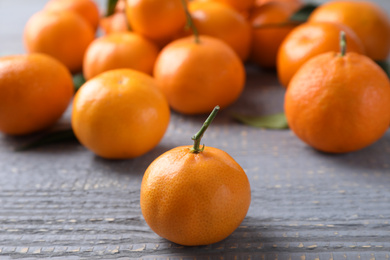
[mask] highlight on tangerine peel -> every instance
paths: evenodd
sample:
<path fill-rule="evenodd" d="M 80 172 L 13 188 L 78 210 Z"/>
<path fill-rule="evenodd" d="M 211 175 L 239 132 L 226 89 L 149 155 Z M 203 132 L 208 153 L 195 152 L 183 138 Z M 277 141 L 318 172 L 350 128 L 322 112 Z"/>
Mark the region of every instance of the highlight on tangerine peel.
<path fill-rule="evenodd" d="M 251 198 L 250 183 L 243 169 L 232 157 L 222 150 L 207 146 L 200 147 L 200 139 L 220 108 L 216 107 L 213 111 L 199 132 L 192 138 L 194 142 L 194 146 L 180 146 L 168 151 L 157 158 L 149 165 L 143 177 L 140 194 L 140 206 L 145 220 L 151 229 L 160 236 L 180 245 L 192 246 L 213 244 L 226 238 L 239 226 L 245 217 L 250 206 Z"/>

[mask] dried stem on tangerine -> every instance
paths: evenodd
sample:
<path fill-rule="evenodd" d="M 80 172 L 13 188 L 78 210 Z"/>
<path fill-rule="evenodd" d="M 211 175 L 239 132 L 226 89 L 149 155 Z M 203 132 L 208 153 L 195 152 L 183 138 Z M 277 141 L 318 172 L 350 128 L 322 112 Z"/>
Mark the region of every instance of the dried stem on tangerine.
<path fill-rule="evenodd" d="M 346 40 L 345 32 L 343 31 L 341 31 L 340 34 L 340 56 L 345 56 L 346 52 L 347 45 Z"/>
<path fill-rule="evenodd" d="M 192 153 L 198 153 L 203 151 L 204 149 L 204 144 L 202 148 L 200 148 L 200 141 L 208 127 L 216 116 L 221 107 L 217 106 L 216 106 L 210 114 L 204 123 L 202 127 L 192 138 L 193 141 L 194 139 L 194 145 L 192 149 L 189 151 Z"/>
<path fill-rule="evenodd" d="M 114 14 L 116 5 L 117 5 L 118 0 L 109 0 L 107 3 L 107 9 L 106 14 L 105 16 L 107 17 L 113 14 Z"/>
<path fill-rule="evenodd" d="M 181 0 L 183 7 L 185 11 L 186 17 L 186 28 L 191 28 L 191 29 L 193 32 L 195 39 L 195 43 L 199 44 L 200 43 L 198 30 L 193 22 L 193 20 L 189 11 L 188 8 L 186 0 Z"/>

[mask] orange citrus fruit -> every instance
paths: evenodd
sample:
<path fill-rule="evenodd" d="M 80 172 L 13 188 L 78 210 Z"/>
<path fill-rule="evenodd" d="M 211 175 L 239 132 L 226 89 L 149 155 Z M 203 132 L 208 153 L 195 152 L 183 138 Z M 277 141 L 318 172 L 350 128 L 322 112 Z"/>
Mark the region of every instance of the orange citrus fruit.
<path fill-rule="evenodd" d="M 181 0 L 126 0 L 126 8 L 125 8 L 128 21 L 133 31 L 159 43 L 168 41 L 184 27 L 186 22 L 186 17 L 183 5 Z"/>
<path fill-rule="evenodd" d="M 170 117 L 170 112 L 168 104 L 164 96 L 158 88 L 154 79 L 150 76 L 144 73 L 129 69 L 117 69 L 105 72 L 91 79 L 81 86 L 74 98 L 71 122 L 73 130 L 76 136 L 81 143 L 96 154 L 102 157 L 110 159 L 124 159 L 137 157 L 146 153 L 155 147 L 160 141 L 164 135 L 168 125 Z"/>
<path fill-rule="evenodd" d="M 245 81 L 245 70 L 242 62 L 235 52 L 225 43 L 218 39 L 207 36 L 200 36 L 200 43 L 195 42 L 194 36 L 184 38 L 173 41 L 161 50 L 154 67 L 154 76 L 157 81 L 160 88 L 166 96 L 171 107 L 178 112 L 185 114 L 197 114 L 208 113 L 218 104 L 223 108 L 233 103 L 240 95 L 244 87 Z"/>
<path fill-rule="evenodd" d="M 42 54 L 29 54 L 25 55 L 20 55 L 8 56 L 0 58 L 0 131 L 7 134 L 16 135 L 20 135 L 32 133 L 46 128 L 54 124 L 62 115 L 66 109 L 73 95 L 73 83 L 71 75 L 67 68 L 55 59 L 49 56 Z"/>
<path fill-rule="evenodd" d="M 124 68 L 128 68 L 151 74 L 152 74 L 154 64 L 159 52 L 157 45 L 140 35 L 130 32 L 119 32 L 109 34 L 96 39 L 89 45 L 84 56 L 83 65 L 83 72 L 84 76 L 87 80 L 103 72 L 114 69 Z"/>
<path fill-rule="evenodd" d="M 269 2 L 253 9 L 250 15 L 249 19 L 251 23 L 253 32 L 253 36 L 251 54 L 251 60 L 262 67 L 268 68 L 272 68 L 276 67 L 276 58 L 279 47 L 284 39 L 295 26 L 295 25 L 289 22 L 289 17 L 293 14 L 293 10 L 290 6 L 283 3 L 275 2 Z"/>
<path fill-rule="evenodd" d="M 338 22 L 346 25 L 352 29 L 362 41 L 366 51 L 366 55 L 375 60 L 385 60 L 388 56 L 390 49 L 390 20 L 386 12 L 373 2 L 367 1 L 334 1 L 324 4 L 319 7 L 310 15 L 309 20 L 310 22 L 319 21 Z"/>
<path fill-rule="evenodd" d="M 85 21 L 80 15 L 70 11 L 55 12 L 49 11 L 40 11 L 32 16 L 25 25 L 24 34 L 24 41 L 26 49 L 29 53 L 36 52 L 44 53 L 56 58 L 67 66 L 71 72 L 77 72 L 81 70 L 84 53 L 88 46 L 94 39 L 94 32 L 90 24 Z"/>
<path fill-rule="evenodd" d="M 243 61 L 247 59 L 250 51 L 251 41 L 251 28 L 249 23 L 239 12 L 232 8 L 221 3 L 209 1 L 193 1 L 189 3 L 188 7 L 194 23 L 199 33 L 199 34 L 212 36 L 222 40 L 232 47 L 237 54 Z"/>
<path fill-rule="evenodd" d="M 96 30 L 99 23 L 100 15 L 99 9 L 97 5 L 94 1 L 90 0 L 51 0 L 46 3 L 45 8 L 47 10 L 61 12 L 65 10 L 72 11 L 78 14 L 82 17 Z"/>
<path fill-rule="evenodd" d="M 206 147 L 202 150 L 196 150 L 191 146 L 181 146 L 173 149 L 163 154 L 153 161 L 144 174 L 141 186 L 140 199 L 141 210 L 145 220 L 152 230 L 161 236 L 173 242 L 183 245 L 191 246 L 212 244 L 224 239 L 232 233 L 240 224 L 246 216 L 251 200 L 250 184 L 244 171 L 232 157 L 222 150 L 211 147 Z"/>
<path fill-rule="evenodd" d="M 364 47 L 358 36 L 348 27 L 342 24 L 327 22 L 312 22 L 302 24 L 293 29 L 285 38 L 279 48 L 277 56 L 277 70 L 279 80 L 284 87 L 288 86 L 289 82 L 298 69 L 307 61 L 311 58 L 319 54 L 331 51 L 337 52 L 339 49 L 339 36 L 341 31 L 345 32 L 348 45 L 348 51 L 364 54 Z"/>
<path fill-rule="evenodd" d="M 287 89 L 285 97 L 285 110 L 287 119 L 292 130 L 299 138 L 311 146 L 321 151 L 332 153 L 342 153 L 356 151 L 369 145 L 381 138 L 388 128 L 390 123 L 390 82 L 386 74 L 376 63 L 366 56 L 354 53 L 347 53 L 343 56 L 334 52 L 327 52 L 311 59 L 301 67 L 292 79 Z"/>

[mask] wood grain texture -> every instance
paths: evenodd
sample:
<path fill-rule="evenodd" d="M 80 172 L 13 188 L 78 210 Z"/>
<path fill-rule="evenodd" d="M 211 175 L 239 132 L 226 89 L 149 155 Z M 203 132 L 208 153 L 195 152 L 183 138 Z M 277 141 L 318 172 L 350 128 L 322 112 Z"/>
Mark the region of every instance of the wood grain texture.
<path fill-rule="evenodd" d="M 149 229 L 142 217 L 139 205 L 139 191 L 143 173 L 148 165 L 160 154 L 176 146 L 193 143 L 190 138 L 200 127 L 206 116 L 185 116 L 174 113 L 167 133 L 157 148 L 142 157 L 131 160 L 110 161 L 99 158 L 76 143 L 49 146 L 24 152 L 14 152 L 15 148 L 39 136 L 15 137 L 0 135 L 0 259 L 41 259 L 45 258 L 60 259 L 295 259 L 299 260 L 320 259 L 390 259 L 390 130 L 381 140 L 369 147 L 358 152 L 342 155 L 331 155 L 318 152 L 305 145 L 288 130 L 274 131 L 251 128 L 235 122 L 229 115 L 231 111 L 256 115 L 263 115 L 282 111 L 284 91 L 277 82 L 275 73 L 248 66 L 247 86 L 242 97 L 230 108 L 220 112 L 204 136 L 203 143 L 225 150 L 237 160 L 245 170 L 250 180 L 252 192 L 252 202 L 247 216 L 239 228 L 225 240 L 212 245 L 196 247 L 182 247 L 159 237 Z M 0 1 L 0 17 L 11 16 L 10 12 L 25 3 L 24 8 L 11 19 L 19 19 L 13 30 L 1 23 L 0 32 L 0 53 L 9 52 L 13 53 L 24 52 L 19 42 L 23 20 L 44 4 L 44 0 L 28 1 L 16 0 L 12 1 Z M 69 127 L 70 109 L 55 127 L 60 128 Z M 390 1 L 384 0 L 378 2 L 390 13 Z"/>

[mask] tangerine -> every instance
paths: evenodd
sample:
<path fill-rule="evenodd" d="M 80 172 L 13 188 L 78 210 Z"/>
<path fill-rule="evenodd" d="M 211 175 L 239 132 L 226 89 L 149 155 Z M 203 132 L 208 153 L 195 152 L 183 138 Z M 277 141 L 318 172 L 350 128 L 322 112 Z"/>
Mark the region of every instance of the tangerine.
<path fill-rule="evenodd" d="M 104 34 L 107 34 L 115 32 L 124 32 L 129 31 L 130 27 L 129 29 L 126 13 L 125 14 L 126 1 L 124 0 L 118 0 L 116 3 L 112 14 L 109 14 L 108 16 L 100 18 L 99 24 Z"/>
<path fill-rule="evenodd" d="M 100 12 L 98 7 L 94 1 L 90 0 L 49 0 L 45 6 L 44 9 L 52 11 L 61 12 L 65 10 L 73 11 L 78 14 L 82 17 L 96 30 L 98 26 L 100 17 Z"/>
<path fill-rule="evenodd" d="M 220 39 L 227 43 L 237 54 L 244 62 L 248 58 L 252 40 L 252 34 L 250 24 L 239 12 L 232 8 L 219 2 L 205 1 L 191 1 L 188 6 L 194 24 L 201 35 L 206 35 L 215 37 Z"/>
<path fill-rule="evenodd" d="M 251 194 L 249 181 L 243 169 L 232 157 L 222 150 L 211 147 L 199 147 L 201 137 L 215 115 L 215 109 L 200 131 L 193 138 L 195 146 L 180 146 L 166 152 L 153 161 L 147 169 L 143 177 L 140 194 L 140 202 L 142 213 L 146 222 L 152 230 L 162 237 L 179 244 L 191 246 L 213 244 L 229 236 L 240 224 L 246 216 L 251 200 Z"/>
<path fill-rule="evenodd" d="M 37 52 L 44 53 L 56 58 L 67 66 L 71 72 L 76 72 L 80 71 L 82 67 L 83 57 L 85 51 L 94 38 L 94 32 L 92 26 L 88 23 L 79 15 L 71 11 L 54 12 L 46 10 L 36 13 L 30 18 L 25 26 L 24 33 L 24 43 L 26 48 L 29 53 Z"/>
<path fill-rule="evenodd" d="M 169 41 L 185 26 L 186 20 L 186 15 L 184 10 L 182 0 L 127 0 L 125 10 L 129 24 L 133 31 L 159 43 L 163 44 Z"/>
<path fill-rule="evenodd" d="M 235 52 L 225 43 L 217 38 L 201 35 L 197 43 L 197 37 L 191 36 L 179 39 L 172 42 L 163 48 L 157 58 L 154 68 L 154 76 L 158 83 L 158 85 L 167 98 L 170 105 L 174 110 L 184 114 L 196 114 L 209 113 L 217 103 L 224 108 L 236 101 L 240 95 L 244 87 L 245 81 L 245 70 L 242 62 Z"/>
<path fill-rule="evenodd" d="M 129 31 L 129 27 L 127 23 L 127 18 L 125 13 L 123 12 L 117 12 L 109 16 L 101 18 L 99 24 L 104 34 L 108 34 L 116 32 L 124 32 Z"/>
<path fill-rule="evenodd" d="M 277 70 L 279 81 L 284 87 L 288 86 L 289 82 L 298 69 L 307 61 L 311 58 L 319 54 L 331 51 L 337 52 L 339 49 L 339 36 L 341 31 L 345 32 L 348 45 L 348 51 L 364 54 L 364 47 L 358 36 L 350 28 L 343 24 L 327 22 L 308 22 L 300 25 L 294 28 L 285 38 L 279 48 L 277 56 Z"/>
<path fill-rule="evenodd" d="M 83 63 L 83 72 L 85 79 L 89 79 L 103 72 L 114 69 L 124 68 L 128 68 L 144 72 L 148 74 L 152 74 L 154 64 L 159 52 L 157 45 L 144 37 L 135 33 L 129 32 L 118 32 L 109 34 L 96 39 L 89 45 L 85 53 Z"/>
<path fill-rule="evenodd" d="M 300 0 L 255 0 L 254 7 L 255 8 L 256 8 L 268 3 L 281 3 L 289 5 L 293 13 L 303 6 L 303 2 Z"/>
<path fill-rule="evenodd" d="M 390 121 L 390 81 L 382 69 L 371 59 L 363 55 L 351 52 L 345 54 L 343 50 L 342 53 L 329 52 L 316 56 L 303 65 L 293 77 L 287 89 L 285 97 L 285 111 L 290 128 L 304 142 L 321 151 L 332 153 L 342 153 L 356 151 L 369 145 L 381 138 L 388 128 Z"/>
<path fill-rule="evenodd" d="M 295 26 L 295 24 L 289 22 L 289 17 L 293 14 L 294 10 L 289 5 L 278 2 L 268 2 L 253 9 L 250 15 L 249 20 L 252 26 L 253 36 L 251 52 L 251 60 L 262 67 L 267 68 L 272 68 L 276 67 L 276 59 L 279 48 L 282 42 L 285 38 Z"/>
<path fill-rule="evenodd" d="M 68 69 L 61 63 L 55 59 L 44 54 L 37 54 L 32 54 L 8 56 L 0 58 L 0 131 L 7 134 L 14 135 L 21 135 L 28 134 L 45 129 L 54 124 L 62 115 L 66 109 L 73 95 L 73 83 L 71 75 Z"/>
<path fill-rule="evenodd" d="M 390 51 L 390 20 L 387 14 L 376 4 L 369 1 L 334 1 L 324 4 L 315 9 L 308 19 L 309 22 L 322 21 L 335 22 L 344 24 L 351 28 L 355 32 L 362 42 L 366 51 L 366 55 L 375 60 L 384 60 L 387 58 Z"/>
<path fill-rule="evenodd" d="M 99 156 L 110 159 L 125 159 L 138 157 L 146 153 L 155 147 L 160 141 L 164 135 L 169 123 L 170 116 L 170 112 L 168 104 L 164 96 L 158 88 L 155 80 L 150 76 L 141 72 L 129 69 L 118 69 L 105 72 L 89 80 L 79 89 L 74 98 L 71 122 L 73 130 L 79 142 Z"/>
<path fill-rule="evenodd" d="M 238 11 L 240 12 L 244 12 L 249 10 L 253 5 L 255 1 L 256 0 L 238 0 L 240 1 L 234 0 L 210 0 L 213 1 L 217 1 L 225 4 L 232 7 Z"/>

